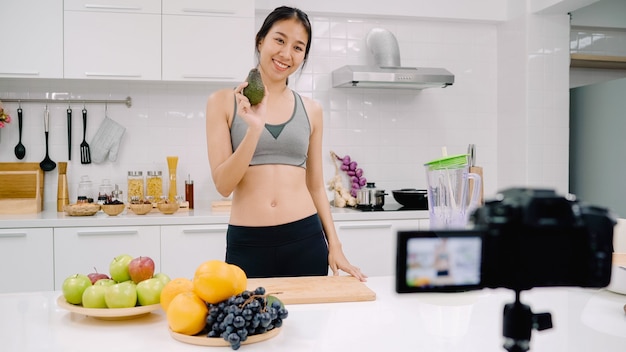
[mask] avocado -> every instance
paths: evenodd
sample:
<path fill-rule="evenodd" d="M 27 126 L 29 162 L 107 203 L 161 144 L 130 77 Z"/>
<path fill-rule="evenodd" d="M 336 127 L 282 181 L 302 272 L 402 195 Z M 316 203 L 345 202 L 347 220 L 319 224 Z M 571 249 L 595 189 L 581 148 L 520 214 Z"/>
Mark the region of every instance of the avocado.
<path fill-rule="evenodd" d="M 250 71 L 246 80 L 249 84 L 243 90 L 243 95 L 249 99 L 251 105 L 255 105 L 261 102 L 264 98 L 265 88 L 259 71 L 256 67 L 250 70 Z"/>

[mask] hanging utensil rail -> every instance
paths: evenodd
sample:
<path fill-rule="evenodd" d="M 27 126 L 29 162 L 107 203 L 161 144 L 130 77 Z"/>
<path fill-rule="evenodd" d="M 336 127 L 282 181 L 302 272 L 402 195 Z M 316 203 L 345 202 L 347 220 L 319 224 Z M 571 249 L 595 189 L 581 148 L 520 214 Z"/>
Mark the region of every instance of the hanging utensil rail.
<path fill-rule="evenodd" d="M 125 99 L 115 100 L 107 100 L 79 99 L 46 99 L 28 98 L 24 99 L 4 98 L 0 98 L 0 101 L 5 102 L 28 103 L 45 103 L 49 104 L 53 103 L 66 104 L 78 103 L 87 104 L 95 103 L 110 104 L 125 104 L 129 109 L 132 105 L 132 100 L 130 96 Z"/>

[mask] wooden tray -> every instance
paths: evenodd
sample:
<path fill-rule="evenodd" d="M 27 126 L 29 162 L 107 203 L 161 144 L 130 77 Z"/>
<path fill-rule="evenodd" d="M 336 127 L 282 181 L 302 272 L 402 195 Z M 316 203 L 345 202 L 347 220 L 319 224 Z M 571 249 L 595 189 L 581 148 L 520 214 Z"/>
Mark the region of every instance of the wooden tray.
<path fill-rule="evenodd" d="M 301 304 L 347 302 L 372 301 L 376 299 L 376 294 L 366 286 L 366 284 L 351 276 L 307 276 L 303 277 L 279 277 L 256 279 L 248 279 L 248 289 L 253 290 L 258 287 L 264 287 L 267 293 L 272 293 L 281 300 L 284 304 Z"/>
<path fill-rule="evenodd" d="M 57 305 L 71 312 L 80 314 L 103 320 L 125 320 L 134 319 L 151 313 L 151 312 L 161 308 L 160 304 L 157 304 L 145 306 L 140 306 L 129 308 L 85 308 L 79 305 L 75 305 L 68 303 L 62 295 L 57 298 Z"/>
<path fill-rule="evenodd" d="M 230 347 L 230 343 L 219 337 L 210 338 L 205 335 L 195 335 L 191 336 L 173 332 L 174 331 L 169 330 L 170 334 L 175 340 L 186 343 L 190 344 L 203 346 L 222 347 Z M 274 337 L 280 333 L 281 328 L 275 328 L 263 334 L 248 336 L 245 342 L 240 343 L 243 345 L 256 343 L 264 341 Z"/>

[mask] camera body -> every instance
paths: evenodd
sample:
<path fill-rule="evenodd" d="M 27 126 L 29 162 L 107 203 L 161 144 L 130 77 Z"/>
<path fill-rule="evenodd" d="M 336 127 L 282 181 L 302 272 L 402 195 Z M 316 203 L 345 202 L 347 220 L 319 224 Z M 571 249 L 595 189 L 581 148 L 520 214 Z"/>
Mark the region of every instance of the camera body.
<path fill-rule="evenodd" d="M 616 221 L 607 209 L 580 204 L 572 197 L 558 197 L 554 191 L 543 189 L 511 188 L 502 192 L 472 213 L 470 221 L 474 226 L 465 230 L 399 231 L 397 241 L 396 288 L 397 293 L 420 292 L 444 292 L 503 287 L 519 291 L 539 287 L 563 286 L 604 287 L 610 283 L 613 246 L 613 231 Z"/>

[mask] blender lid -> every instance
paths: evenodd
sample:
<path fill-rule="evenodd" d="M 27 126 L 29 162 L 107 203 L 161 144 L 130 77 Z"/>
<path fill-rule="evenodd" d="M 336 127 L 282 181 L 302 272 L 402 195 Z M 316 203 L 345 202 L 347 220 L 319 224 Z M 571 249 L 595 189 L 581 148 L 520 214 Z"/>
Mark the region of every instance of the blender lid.
<path fill-rule="evenodd" d="M 434 170 L 454 168 L 467 165 L 467 160 L 468 154 L 459 154 L 457 155 L 447 156 L 437 159 L 430 161 L 423 165 L 428 166 L 429 170 Z"/>

